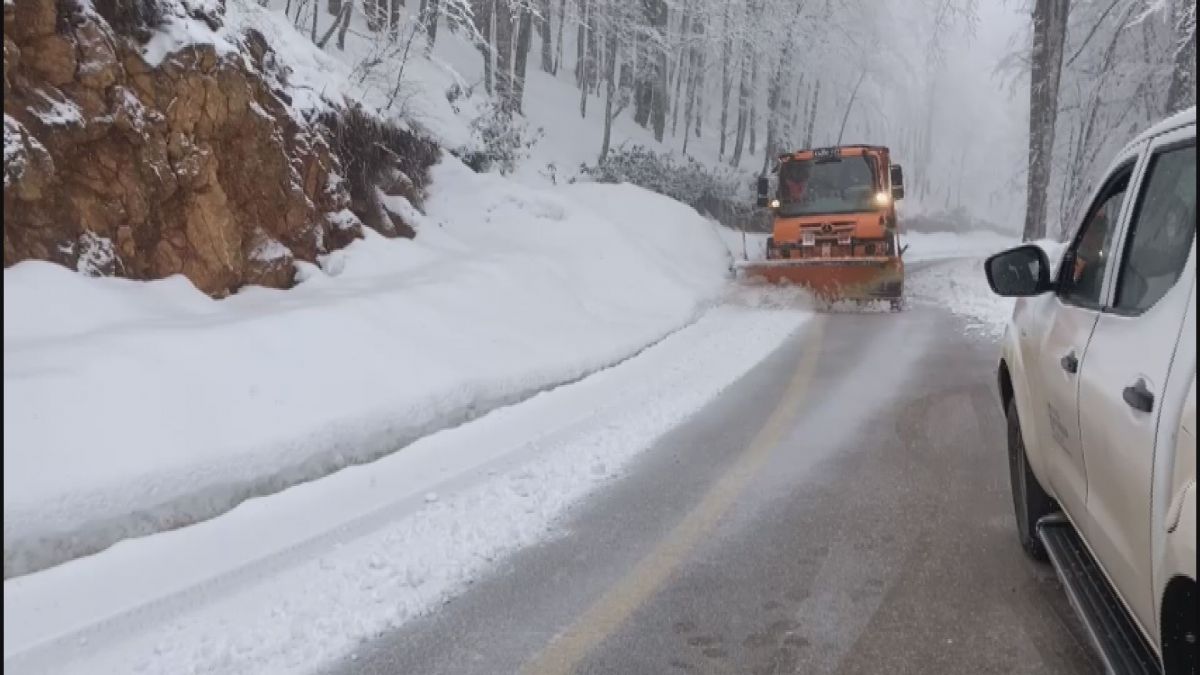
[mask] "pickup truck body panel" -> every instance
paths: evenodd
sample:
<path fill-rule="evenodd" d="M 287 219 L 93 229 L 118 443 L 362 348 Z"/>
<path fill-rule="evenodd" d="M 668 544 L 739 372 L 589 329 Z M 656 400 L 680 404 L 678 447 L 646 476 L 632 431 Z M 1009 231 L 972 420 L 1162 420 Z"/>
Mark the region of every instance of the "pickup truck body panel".
<path fill-rule="evenodd" d="M 1001 362 L 1010 375 L 1011 392 L 1020 412 L 1028 464 L 1042 486 L 1058 502 L 1130 615 L 1157 652 L 1161 647 L 1162 595 L 1172 578 L 1196 578 L 1195 386 L 1196 374 L 1196 269 L 1195 234 L 1181 276 L 1157 301 L 1136 313 L 1117 310 L 1118 269 L 1128 242 L 1138 196 L 1145 188 L 1152 156 L 1195 141 L 1194 108 L 1186 115 L 1176 116 L 1130 143 L 1114 160 L 1106 177 L 1135 164 L 1104 278 L 1100 305 L 1090 310 L 1067 303 L 1054 292 L 1017 300 L 1001 346 Z M 1152 406 L 1125 390 L 1140 380 L 1153 396 Z M 1074 379 L 1063 357 L 1073 351 L 1078 363 Z M 1103 189 L 1099 187 L 1088 203 L 1093 204 Z"/>

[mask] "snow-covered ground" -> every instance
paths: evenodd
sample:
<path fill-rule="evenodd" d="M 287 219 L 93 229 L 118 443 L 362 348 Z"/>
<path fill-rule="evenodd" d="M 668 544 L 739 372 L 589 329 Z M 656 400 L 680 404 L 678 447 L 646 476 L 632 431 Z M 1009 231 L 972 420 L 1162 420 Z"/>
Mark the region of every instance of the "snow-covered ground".
<path fill-rule="evenodd" d="M 309 671 L 353 649 L 356 643 L 429 609 L 464 586 L 502 554 L 554 534 L 555 519 L 576 499 L 620 472 L 626 462 L 721 391 L 782 342 L 809 316 L 805 312 L 727 305 L 709 311 L 699 321 L 618 366 L 419 441 L 399 453 L 240 506 L 222 516 L 188 528 L 121 543 L 101 553 L 5 582 L 5 672 L 271 673 Z"/>
<path fill-rule="evenodd" d="M 988 287 L 983 267 L 983 259 L 978 257 L 968 257 L 935 263 L 913 272 L 909 280 L 909 294 L 918 301 L 937 304 L 966 319 L 966 330 L 972 334 L 996 338 L 1003 334 L 1004 327 L 1012 313 L 1014 300 L 997 296 Z"/>
<path fill-rule="evenodd" d="M 902 235 L 902 245 L 909 246 L 904 255 L 905 262 L 919 262 L 967 256 L 984 257 L 998 251 L 1017 245 L 1020 239 L 1014 237 L 1007 237 L 988 231 L 980 231 L 969 234 L 908 232 Z"/>
<path fill-rule="evenodd" d="M 288 292 L 252 288 L 224 301 L 209 300 L 180 277 L 149 283 L 83 277 L 48 263 L 23 263 L 4 271 L 5 569 L 7 577 L 98 550 L 122 538 L 181 526 L 215 515 L 256 494 L 270 492 L 387 454 L 418 437 L 621 361 L 695 320 L 723 287 L 730 256 L 708 221 L 678 202 L 626 185 L 578 185 L 547 189 L 524 188 L 494 175 L 475 175 L 451 157 L 436 169 L 427 218 L 413 212 L 420 234 L 415 241 L 388 241 L 374 234 L 307 270 L 307 280 Z"/>
<path fill-rule="evenodd" d="M 959 255 L 930 257 L 923 260 L 938 260 L 932 264 L 922 266 L 911 274 L 909 282 L 909 294 L 918 301 L 937 304 L 966 319 L 968 333 L 995 339 L 1001 337 L 1013 311 L 1014 299 L 994 295 L 987 283 L 983 264 L 986 256 L 1016 245 L 1021 242 L 1009 240 L 990 242 L 985 238 L 960 248 Z M 1064 245 L 1051 239 L 1035 242 L 1045 250 L 1054 271 L 1064 249 Z M 939 238 L 958 235 L 929 235 Z M 946 250 L 936 246 L 934 250 Z"/>
<path fill-rule="evenodd" d="M 531 64 L 527 86 L 530 128 L 545 134 L 511 177 L 474 174 L 450 157 L 437 167 L 425 216 L 400 203 L 419 233 L 413 242 L 372 236 L 301 270 L 303 283 L 288 292 L 252 288 L 215 302 L 178 277 L 149 283 L 84 277 L 46 263 L 24 263 L 4 271 L 5 569 L 5 583 L 5 672 L 273 672 L 311 670 L 451 596 L 507 553 L 551 535 L 562 512 L 761 360 L 810 316 L 792 294 L 726 287 L 731 258 L 743 256 L 742 234 L 719 226 L 683 205 L 628 185 L 562 184 L 599 154 L 601 100 L 592 97 L 587 118 L 578 115 L 578 91 L 568 79 L 548 76 Z M 319 51 L 277 11 L 246 0 L 229 0 L 225 27 L 216 34 L 182 15 L 172 17 L 147 49 L 151 61 L 192 40 L 232 48 L 228 36 L 250 25 L 262 32 L 286 62 L 295 114 L 345 97 L 382 110 L 397 73 L 394 58 L 365 73 L 353 68 L 379 48 L 362 29 L 351 31 L 346 51 Z M 384 112 L 412 119 L 450 148 L 473 143 L 470 121 L 482 111 L 480 54 L 459 37 L 445 33 L 429 60 L 412 52 L 396 105 Z M 978 269 L 978 257 L 1014 243 L 991 235 L 906 235 L 910 262 L 975 256 L 927 268 L 933 276 L 912 281 L 955 311 L 987 321 L 1000 315 Z M 665 149 L 625 114 L 614 125 L 616 141 Z M 714 143 L 697 143 L 691 151 L 702 162 L 716 163 Z M 747 256 L 760 256 L 766 235 L 746 235 Z"/>

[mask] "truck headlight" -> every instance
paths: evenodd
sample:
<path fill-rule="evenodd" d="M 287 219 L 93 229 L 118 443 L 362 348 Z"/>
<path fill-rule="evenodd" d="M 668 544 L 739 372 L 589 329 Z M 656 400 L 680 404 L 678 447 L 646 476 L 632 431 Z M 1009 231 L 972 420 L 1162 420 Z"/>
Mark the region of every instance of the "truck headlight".
<path fill-rule="evenodd" d="M 875 194 L 874 199 L 875 203 L 879 206 L 885 206 L 890 205 L 891 199 L 889 194 L 885 192 L 879 192 Z"/>

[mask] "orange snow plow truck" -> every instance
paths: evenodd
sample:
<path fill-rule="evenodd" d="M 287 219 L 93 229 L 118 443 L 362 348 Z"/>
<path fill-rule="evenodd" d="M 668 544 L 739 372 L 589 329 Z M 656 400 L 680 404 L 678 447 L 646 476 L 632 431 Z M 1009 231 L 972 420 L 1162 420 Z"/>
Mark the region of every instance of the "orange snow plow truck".
<path fill-rule="evenodd" d="M 824 301 L 889 301 L 894 311 L 902 307 L 904 273 L 895 204 L 904 194 L 902 167 L 891 164 L 887 146 L 850 145 L 837 147 L 803 150 L 781 156 L 773 173 L 778 176 L 774 198 L 770 196 L 770 180 L 764 176 L 758 180 L 758 206 L 771 208 L 773 233 L 767 240 L 765 260 L 744 261 L 738 265 L 743 277 L 761 277 L 772 283 L 790 283 L 804 287 Z"/>

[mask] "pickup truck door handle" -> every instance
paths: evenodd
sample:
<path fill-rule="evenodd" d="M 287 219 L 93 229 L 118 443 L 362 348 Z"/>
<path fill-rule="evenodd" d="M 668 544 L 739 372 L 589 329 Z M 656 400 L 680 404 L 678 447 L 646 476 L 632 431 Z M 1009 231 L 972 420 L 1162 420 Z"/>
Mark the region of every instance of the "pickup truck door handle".
<path fill-rule="evenodd" d="M 1074 351 L 1061 358 L 1060 363 L 1061 367 L 1067 372 L 1071 374 L 1077 373 L 1079 364 L 1078 360 Z"/>
<path fill-rule="evenodd" d="M 1143 412 L 1148 413 L 1153 410 L 1155 395 L 1149 391 L 1144 380 L 1140 378 L 1135 385 L 1126 387 L 1123 391 L 1123 399 L 1131 408 Z"/>

